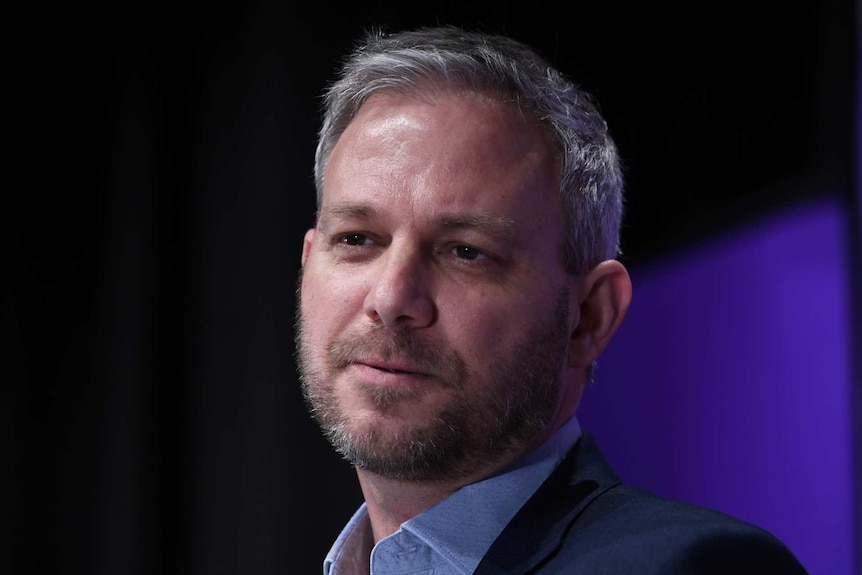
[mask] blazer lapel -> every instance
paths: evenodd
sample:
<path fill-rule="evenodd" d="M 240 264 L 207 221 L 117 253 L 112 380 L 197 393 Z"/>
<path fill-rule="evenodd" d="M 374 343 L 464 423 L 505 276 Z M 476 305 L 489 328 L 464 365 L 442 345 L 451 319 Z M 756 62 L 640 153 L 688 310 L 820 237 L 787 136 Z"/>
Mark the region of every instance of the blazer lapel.
<path fill-rule="evenodd" d="M 584 430 L 582 436 L 562 462 L 521 509 L 506 527 L 477 567 L 474 575 L 495 575 L 512 574 L 523 575 L 531 571 L 559 548 L 566 534 L 585 508 L 598 496 L 621 482 L 601 454 L 592 436 Z"/>

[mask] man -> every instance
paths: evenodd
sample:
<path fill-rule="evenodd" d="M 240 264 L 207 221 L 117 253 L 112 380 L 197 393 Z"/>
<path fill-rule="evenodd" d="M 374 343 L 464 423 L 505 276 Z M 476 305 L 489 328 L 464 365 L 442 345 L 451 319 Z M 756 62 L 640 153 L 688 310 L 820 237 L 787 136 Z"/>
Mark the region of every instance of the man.
<path fill-rule="evenodd" d="M 616 260 L 623 187 L 618 155 L 605 123 L 591 99 L 528 48 L 512 40 L 439 26 L 391 35 L 371 34 L 351 55 L 325 97 L 325 115 L 316 156 L 317 222 L 304 238 L 297 337 L 302 388 L 312 413 L 337 451 L 355 467 L 365 500 L 325 558 L 324 574 L 659 573 L 805 573 L 789 551 L 770 534 L 719 513 L 661 499 L 620 483 L 574 415 L 594 364 L 623 319 L 632 295 L 627 269 Z"/>

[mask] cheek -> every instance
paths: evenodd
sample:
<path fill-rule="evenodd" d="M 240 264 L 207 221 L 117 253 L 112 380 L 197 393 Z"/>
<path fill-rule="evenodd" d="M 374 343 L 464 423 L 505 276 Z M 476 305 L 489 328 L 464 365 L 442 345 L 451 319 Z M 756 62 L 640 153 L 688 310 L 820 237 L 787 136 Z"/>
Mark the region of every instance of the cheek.
<path fill-rule="evenodd" d="M 306 331 L 313 339 L 328 338 L 327 334 L 337 333 L 343 330 L 350 321 L 362 312 L 364 296 L 356 281 L 352 281 L 348 278 L 340 278 L 331 273 L 312 271 L 304 274 L 300 290 L 301 298 L 301 309 Z"/>
<path fill-rule="evenodd" d="M 505 305 L 487 297 L 471 299 L 455 299 L 451 305 L 440 305 L 440 323 L 445 339 L 452 347 L 456 348 L 463 359 L 469 364 L 477 366 L 498 356 L 510 347 L 510 340 L 517 336 L 518 326 L 523 325 L 523 318 L 513 312 L 510 305 Z"/>
<path fill-rule="evenodd" d="M 464 360 L 479 369 L 484 362 L 496 362 L 508 360 L 529 342 L 524 340 L 532 335 L 537 327 L 552 324 L 558 311 L 556 304 L 560 294 L 550 293 L 545 297 L 537 297 L 533 294 L 521 292 L 517 295 L 509 291 L 504 294 L 492 294 L 484 293 L 479 297 L 447 298 L 447 305 L 441 305 L 440 312 L 441 323 L 447 341 L 458 350 Z"/>

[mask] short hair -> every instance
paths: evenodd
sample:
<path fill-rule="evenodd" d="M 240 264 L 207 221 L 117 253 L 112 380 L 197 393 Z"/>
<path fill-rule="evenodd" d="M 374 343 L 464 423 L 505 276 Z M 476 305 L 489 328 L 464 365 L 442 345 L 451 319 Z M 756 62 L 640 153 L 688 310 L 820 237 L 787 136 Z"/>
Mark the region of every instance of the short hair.
<path fill-rule="evenodd" d="M 559 153 L 560 190 L 564 211 L 566 237 L 563 244 L 563 265 L 569 273 L 582 273 L 604 260 L 615 258 L 619 253 L 619 238 L 623 207 L 623 179 L 620 158 L 605 121 L 591 95 L 577 86 L 543 58 L 535 49 L 509 37 L 448 26 L 435 26 L 389 34 L 376 29 L 368 31 L 342 62 L 335 81 L 323 93 L 323 121 L 318 134 L 314 171 L 318 210 L 322 200 L 325 168 L 338 140 L 365 101 L 378 90 L 419 95 L 430 85 L 442 90 L 467 90 L 517 103 L 520 108 L 528 110 L 550 130 Z"/>

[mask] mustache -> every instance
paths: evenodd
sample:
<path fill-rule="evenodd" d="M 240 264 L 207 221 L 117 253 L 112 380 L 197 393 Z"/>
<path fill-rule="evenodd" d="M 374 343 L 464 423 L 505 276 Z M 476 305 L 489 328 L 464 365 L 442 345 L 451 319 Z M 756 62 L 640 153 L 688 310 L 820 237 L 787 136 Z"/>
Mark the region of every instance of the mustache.
<path fill-rule="evenodd" d="M 342 334 L 333 341 L 329 349 L 330 360 L 335 368 L 342 369 L 354 363 L 374 359 L 407 363 L 411 368 L 457 387 L 466 377 L 466 364 L 455 352 L 436 342 L 419 338 L 412 329 L 393 330 L 380 325 L 375 325 L 361 334 Z"/>

